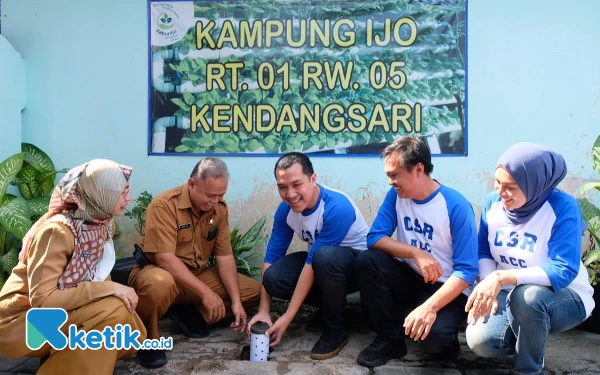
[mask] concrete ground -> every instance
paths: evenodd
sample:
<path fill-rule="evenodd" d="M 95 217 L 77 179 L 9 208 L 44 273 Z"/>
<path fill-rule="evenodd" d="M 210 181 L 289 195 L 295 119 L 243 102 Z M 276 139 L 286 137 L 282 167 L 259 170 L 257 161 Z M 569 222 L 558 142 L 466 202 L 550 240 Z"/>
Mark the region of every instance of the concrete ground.
<path fill-rule="evenodd" d="M 356 355 L 371 342 L 374 336 L 361 320 L 359 304 L 349 304 L 346 310 L 350 336 L 348 343 L 337 357 L 322 362 L 309 359 L 309 353 L 320 334 L 306 331 L 304 325 L 311 312 L 309 308 L 303 308 L 288 329 L 282 342 L 272 350 L 268 362 L 250 362 L 241 358 L 248 356 L 249 341 L 247 337 L 228 328 L 216 328 L 208 338 L 196 339 L 184 337 L 170 320 L 164 318 L 159 324 L 161 335 L 165 337 L 171 336 L 174 340 L 174 349 L 167 353 L 169 363 L 161 368 L 150 370 L 139 365 L 134 357 L 117 363 L 114 375 L 153 374 L 180 375 L 187 374 L 236 374 L 240 375 L 291 374 L 342 374 L 346 375 L 373 374 L 443 374 L 488 375 L 508 373 L 511 357 L 487 359 L 477 357 L 468 348 L 461 333 L 462 354 L 454 361 L 438 361 L 419 351 L 418 345 L 409 342 L 409 353 L 401 360 L 392 360 L 385 365 L 374 369 L 365 368 L 356 363 Z M 600 374 L 600 335 L 574 329 L 567 332 L 550 335 L 546 351 L 545 374 Z M 0 374 L 34 374 L 38 367 L 39 358 L 8 359 L 0 358 Z M 273 308 L 275 314 L 284 312 L 287 304 L 276 301 Z M 249 317 L 255 312 L 250 310 Z"/>

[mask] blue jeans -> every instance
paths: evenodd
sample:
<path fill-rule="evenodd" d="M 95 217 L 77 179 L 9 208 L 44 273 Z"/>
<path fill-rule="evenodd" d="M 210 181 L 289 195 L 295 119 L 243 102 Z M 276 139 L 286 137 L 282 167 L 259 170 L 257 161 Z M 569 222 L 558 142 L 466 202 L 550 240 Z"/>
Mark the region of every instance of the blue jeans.
<path fill-rule="evenodd" d="M 496 314 L 490 314 L 486 323 L 480 320 L 474 325 L 468 325 L 466 332 L 467 343 L 473 352 L 482 357 L 491 357 L 514 354 L 511 373 L 518 374 L 539 374 L 543 373 L 545 346 L 549 332 L 558 332 L 565 331 L 576 326 L 586 318 L 586 312 L 580 297 L 571 289 L 565 288 L 558 292 L 554 292 L 550 287 L 531 284 L 516 286 L 510 293 L 502 290 L 497 297 L 499 308 Z"/>
<path fill-rule="evenodd" d="M 359 291 L 354 268 L 354 262 L 360 251 L 349 247 L 333 246 L 324 246 L 315 251 L 312 264 L 315 281 L 304 302 L 313 306 L 321 308 L 325 327 L 330 330 L 345 330 L 344 313 L 347 294 Z M 280 258 L 266 270 L 263 276 L 263 285 L 265 289 L 271 296 L 285 300 L 291 300 L 293 294 L 301 272 L 305 264 L 308 253 L 303 251 L 293 253 Z"/>

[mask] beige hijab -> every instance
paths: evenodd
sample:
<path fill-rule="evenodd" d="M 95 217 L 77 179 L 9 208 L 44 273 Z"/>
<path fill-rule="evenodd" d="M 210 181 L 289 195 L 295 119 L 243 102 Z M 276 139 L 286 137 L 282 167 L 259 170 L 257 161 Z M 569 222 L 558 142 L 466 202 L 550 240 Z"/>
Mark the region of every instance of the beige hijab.
<path fill-rule="evenodd" d="M 53 222 L 63 223 L 69 227 L 75 236 L 75 245 L 73 254 L 63 274 L 58 281 L 59 288 L 64 289 L 77 286 L 80 282 L 92 280 L 96 263 L 102 258 L 105 242 L 112 238 L 112 212 L 119 200 L 125 188 L 132 171 L 130 167 L 120 165 L 112 161 L 103 159 L 96 159 L 72 169 L 60 180 L 52 195 L 49 206 L 49 211 L 34 224 L 23 239 L 23 249 L 18 257 L 25 263 L 33 240 L 43 225 Z"/>

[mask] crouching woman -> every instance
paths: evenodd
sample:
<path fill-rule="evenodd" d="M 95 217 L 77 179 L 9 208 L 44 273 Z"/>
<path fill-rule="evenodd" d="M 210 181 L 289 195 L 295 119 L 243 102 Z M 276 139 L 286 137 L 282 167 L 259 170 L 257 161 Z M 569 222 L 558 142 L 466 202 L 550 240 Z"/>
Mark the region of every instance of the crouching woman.
<path fill-rule="evenodd" d="M 582 215 L 576 200 L 556 187 L 567 173 L 566 163 L 561 155 L 546 146 L 530 143 L 520 143 L 511 147 L 500 157 L 495 173 L 495 192 L 488 195 L 482 211 L 479 232 L 479 263 L 480 281 L 469 298 L 466 307 L 469 325 L 466 331 L 467 344 L 476 354 L 486 357 L 513 354 L 512 374 L 543 374 L 545 345 L 549 333 L 564 331 L 576 326 L 589 316 L 594 306 L 593 290 L 588 283 L 587 272 L 580 259 L 582 231 Z"/>
<path fill-rule="evenodd" d="M 78 331 L 88 332 L 92 330 L 102 332 L 110 326 L 115 332 L 127 325 L 140 332 L 137 340 L 140 344 L 146 337 L 146 331 L 135 311 L 138 299 L 132 288 L 110 281 L 109 276 L 115 261 L 113 241 L 113 216 L 121 215 L 130 199 L 128 182 L 131 169 L 108 160 L 96 159 L 70 170 L 61 180 L 52 194 L 48 212 L 37 221 L 23 239 L 23 247 L 17 264 L 0 292 L 0 356 L 12 358 L 27 356 L 42 358 L 38 374 L 112 374 L 117 360 L 136 352 L 134 346 L 111 350 L 105 345 L 95 350 L 78 348 L 57 350 L 47 342 L 37 349 L 26 337 L 26 332 L 37 328 L 25 320 L 27 312 L 34 308 L 59 308 L 67 311 L 66 321 L 59 329 L 67 337 L 70 325 L 75 325 Z M 33 332 L 27 332 L 31 339 Z"/>

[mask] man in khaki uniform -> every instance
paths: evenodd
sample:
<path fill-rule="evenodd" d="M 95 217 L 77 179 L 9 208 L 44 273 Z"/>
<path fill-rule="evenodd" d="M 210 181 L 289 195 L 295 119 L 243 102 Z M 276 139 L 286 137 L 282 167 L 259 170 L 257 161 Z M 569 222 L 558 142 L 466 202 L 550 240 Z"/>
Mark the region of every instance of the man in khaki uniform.
<path fill-rule="evenodd" d="M 243 331 L 247 321 L 245 309 L 258 305 L 261 285 L 256 281 L 238 273 L 230 242 L 230 232 L 228 220 L 228 209 L 223 197 L 227 190 L 229 174 L 225 163 L 218 158 L 210 157 L 201 160 L 195 167 L 187 183 L 162 193 L 153 200 L 146 210 L 146 229 L 141 241 L 141 247 L 151 264 L 141 268 L 136 265 L 129 277 L 129 284 L 140 295 L 136 311 L 146 326 L 149 339 L 159 339 L 157 321 L 169 310 L 168 314 L 188 337 L 206 337 L 209 333 L 207 325 L 223 320 L 227 315 L 236 318 L 231 326 L 237 331 Z M 139 364 L 148 367 L 160 367 L 167 363 L 166 352 L 159 350 L 143 350 L 138 353 Z M 216 257 L 217 267 L 206 268 L 207 261 L 213 252 Z"/>

